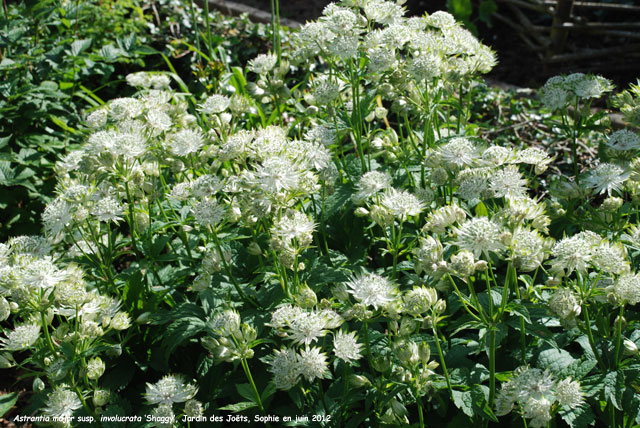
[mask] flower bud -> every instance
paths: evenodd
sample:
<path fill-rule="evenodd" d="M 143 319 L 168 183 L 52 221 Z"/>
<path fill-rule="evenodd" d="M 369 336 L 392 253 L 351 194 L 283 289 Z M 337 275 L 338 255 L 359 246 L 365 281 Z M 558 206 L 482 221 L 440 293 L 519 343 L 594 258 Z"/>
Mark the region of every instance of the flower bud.
<path fill-rule="evenodd" d="M 636 344 L 632 341 L 628 339 L 624 339 L 623 344 L 623 354 L 626 356 L 632 356 L 637 354 L 638 352 L 638 348 Z"/>
<path fill-rule="evenodd" d="M 94 391 L 93 398 L 93 403 L 96 407 L 100 407 L 103 406 L 108 403 L 110 396 L 110 391 L 105 389 L 97 389 Z"/>
<path fill-rule="evenodd" d="M 430 348 L 427 342 L 421 342 L 418 346 L 418 356 L 421 362 L 425 365 L 427 364 L 430 358 Z"/>
<path fill-rule="evenodd" d="M 96 380 L 100 378 L 104 374 L 105 368 L 105 364 L 99 357 L 95 357 L 88 361 L 86 369 L 87 371 L 87 376 L 89 379 Z"/>
<path fill-rule="evenodd" d="M 35 392 L 39 392 L 43 391 L 46 387 L 43 381 L 38 377 L 37 377 L 33 380 L 32 387 L 33 391 Z"/>
<path fill-rule="evenodd" d="M 0 297 L 0 322 L 4 321 L 9 318 L 11 312 L 11 308 L 9 303 L 4 297 Z"/>
<path fill-rule="evenodd" d="M 361 375 L 353 374 L 349 376 L 349 384 L 355 388 L 366 387 L 370 386 L 372 384 L 371 383 L 367 377 Z"/>

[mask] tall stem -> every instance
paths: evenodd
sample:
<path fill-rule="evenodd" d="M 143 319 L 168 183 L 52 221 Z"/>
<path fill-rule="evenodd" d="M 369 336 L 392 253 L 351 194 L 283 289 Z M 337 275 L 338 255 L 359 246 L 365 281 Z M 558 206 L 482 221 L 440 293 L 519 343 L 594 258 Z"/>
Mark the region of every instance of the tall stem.
<path fill-rule="evenodd" d="M 441 347 L 439 335 L 436 327 L 433 325 L 432 330 L 435 338 L 441 366 L 442 366 L 444 375 L 451 398 L 453 399 L 453 393 L 451 383 L 446 364 L 444 358 L 443 352 Z"/>

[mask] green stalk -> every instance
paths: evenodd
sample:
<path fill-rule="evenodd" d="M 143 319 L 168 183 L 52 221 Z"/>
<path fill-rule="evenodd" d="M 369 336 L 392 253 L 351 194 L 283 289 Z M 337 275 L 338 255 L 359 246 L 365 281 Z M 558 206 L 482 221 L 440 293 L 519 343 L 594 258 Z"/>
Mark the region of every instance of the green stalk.
<path fill-rule="evenodd" d="M 605 365 L 596 347 L 595 342 L 591 328 L 591 322 L 588 310 L 587 305 L 584 305 L 582 312 L 584 316 L 585 327 L 588 338 L 589 343 L 592 350 L 596 358 L 601 369 L 605 372 L 606 368 Z"/>
<path fill-rule="evenodd" d="M 620 307 L 620 312 L 618 317 L 618 321 L 616 325 L 616 342 L 615 353 L 614 368 L 618 368 L 620 352 L 622 341 L 622 323 L 624 312 L 624 305 Z"/>
<path fill-rule="evenodd" d="M 425 427 L 424 422 L 423 410 L 422 401 L 420 397 L 418 396 L 417 395 L 416 400 L 418 407 L 418 412 L 419 418 L 420 428 L 424 428 Z"/>
<path fill-rule="evenodd" d="M 249 368 L 246 358 L 241 358 L 241 363 L 246 376 L 251 386 L 253 391 L 256 398 L 256 401 L 261 412 L 265 413 L 265 411 L 261 398 L 254 381 Z"/>
<path fill-rule="evenodd" d="M 451 398 L 453 399 L 453 393 L 450 379 L 446 364 L 444 358 L 443 352 L 441 347 L 439 335 L 437 329 L 434 324 L 432 328 L 433 333 L 436 340 L 436 344 L 439 356 L 441 367 L 442 365 L 444 375 Z"/>
<path fill-rule="evenodd" d="M 488 402 L 490 408 L 493 408 L 494 400 L 495 396 L 496 382 L 495 371 L 496 373 L 495 363 L 496 355 L 496 341 L 495 326 L 491 326 L 489 333 L 489 341 L 490 339 L 489 348 L 489 404 Z"/>

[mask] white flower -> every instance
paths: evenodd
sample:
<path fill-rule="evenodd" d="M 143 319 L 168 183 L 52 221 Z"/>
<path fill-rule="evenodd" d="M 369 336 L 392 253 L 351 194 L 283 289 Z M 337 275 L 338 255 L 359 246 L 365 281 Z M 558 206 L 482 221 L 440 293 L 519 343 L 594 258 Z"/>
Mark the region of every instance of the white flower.
<path fill-rule="evenodd" d="M 454 137 L 445 144 L 439 147 L 436 152 L 440 159 L 448 166 L 454 168 L 458 168 L 471 165 L 477 156 L 477 147 L 468 139 L 460 137 Z"/>
<path fill-rule="evenodd" d="M 458 205 L 454 204 L 452 205 L 448 205 L 441 207 L 430 213 L 424 228 L 426 231 L 430 231 L 439 234 L 444 233 L 448 227 L 458 222 L 458 223 L 463 222 L 466 218 L 466 213 Z"/>
<path fill-rule="evenodd" d="M 334 336 L 334 352 L 336 357 L 348 363 L 355 361 L 361 358 L 361 349 L 362 345 L 358 344 L 355 332 L 345 333 L 341 330 Z"/>
<path fill-rule="evenodd" d="M 149 404 L 168 404 L 184 402 L 194 397 L 197 391 L 197 387 L 191 384 L 185 383 L 184 378 L 180 375 L 172 375 L 170 374 L 163 377 L 162 379 L 155 383 L 147 383 L 146 387 L 145 398 Z"/>
<path fill-rule="evenodd" d="M 462 249 L 466 249 L 472 252 L 477 259 L 481 254 L 485 254 L 488 258 L 488 252 L 498 252 L 505 247 L 500 241 L 501 233 L 501 228 L 494 222 L 484 217 L 479 217 L 468 220 L 460 226 L 454 229 L 457 235 L 457 239 L 456 244 Z"/>
<path fill-rule="evenodd" d="M 625 129 L 614 132 L 608 138 L 606 144 L 610 147 L 615 150 L 622 151 L 634 150 L 640 148 L 640 137 L 635 133 Z"/>
<path fill-rule="evenodd" d="M 277 56 L 273 54 L 260 54 L 250 61 L 248 66 L 249 70 L 257 74 L 263 75 L 267 73 L 272 70 L 275 66 L 277 61 Z"/>
<path fill-rule="evenodd" d="M 517 167 L 513 165 L 510 165 L 505 168 L 494 173 L 490 180 L 490 188 L 496 198 L 504 197 L 510 199 L 518 199 L 526 196 L 526 190 L 527 180 L 523 179 Z"/>
<path fill-rule="evenodd" d="M 571 380 L 571 378 L 566 378 L 559 382 L 556 387 L 557 388 L 556 397 L 561 406 L 573 409 L 580 406 L 584 401 L 584 397 L 579 382 Z"/>
<path fill-rule="evenodd" d="M 606 193 L 610 195 L 614 191 L 620 191 L 625 180 L 629 177 L 630 173 L 625 171 L 620 166 L 609 163 L 602 163 L 589 173 L 589 174 L 585 180 L 585 184 L 593 189 L 600 194 Z"/>
<path fill-rule="evenodd" d="M 640 274 L 633 274 L 629 273 L 621 276 L 614 284 L 614 291 L 617 297 L 624 302 L 633 305 L 640 303 Z"/>
<path fill-rule="evenodd" d="M 371 171 L 362 175 L 357 185 L 357 191 L 354 195 L 353 198 L 356 203 L 361 203 L 369 197 L 390 186 L 391 182 L 391 177 L 386 173 L 378 171 Z"/>
<path fill-rule="evenodd" d="M 14 330 L 7 333 L 7 338 L 0 338 L 0 342 L 2 342 L 2 347 L 1 349 L 9 351 L 20 351 L 29 348 L 34 345 L 40 336 L 40 325 L 36 323 L 27 323 L 14 328 Z"/>
<path fill-rule="evenodd" d="M 580 234 L 565 238 L 556 243 L 552 250 L 552 254 L 555 258 L 552 261 L 552 268 L 553 272 L 566 271 L 567 276 L 575 270 L 584 273 L 593 256 L 592 249 L 595 243 L 590 240 L 586 234 Z"/>
<path fill-rule="evenodd" d="M 351 280 L 347 285 L 350 289 L 348 292 L 353 295 L 355 299 L 365 305 L 371 305 L 376 309 L 394 300 L 395 288 L 390 281 L 385 278 L 373 273 L 366 273 Z"/>
<path fill-rule="evenodd" d="M 188 129 L 184 129 L 168 137 L 169 148 L 172 153 L 178 156 L 186 156 L 199 150 L 204 144 L 204 138 L 199 131 Z"/>
<path fill-rule="evenodd" d="M 406 220 L 409 216 L 416 216 L 420 214 L 424 208 L 424 205 L 419 201 L 417 197 L 406 191 L 402 190 L 399 191 L 393 188 L 386 191 L 381 199 L 381 205 L 385 208 L 397 218 L 402 221 Z"/>
<path fill-rule="evenodd" d="M 73 216 L 71 211 L 71 207 L 67 202 L 60 198 L 56 198 L 46 206 L 42 216 L 42 220 L 46 233 L 50 236 L 55 237 L 65 230 L 65 229 L 73 220 Z"/>
<path fill-rule="evenodd" d="M 549 308 L 551 312 L 563 320 L 572 320 L 581 313 L 581 307 L 570 289 L 562 287 L 559 287 L 554 293 L 548 301 Z"/>
<path fill-rule="evenodd" d="M 298 369 L 300 373 L 307 381 L 311 382 L 316 379 L 329 378 L 330 374 L 328 368 L 327 359 L 326 354 L 322 353 L 319 347 L 308 348 L 308 347 L 301 351 L 297 358 Z"/>
<path fill-rule="evenodd" d="M 290 389 L 298 383 L 300 374 L 300 368 L 296 352 L 292 349 L 286 348 L 284 349 L 275 351 L 275 355 L 271 363 L 271 366 L 269 370 L 274 376 L 273 380 L 276 388 L 286 390 Z"/>
<path fill-rule="evenodd" d="M 101 222 L 118 222 L 122 220 L 122 215 L 124 214 L 124 210 L 122 204 L 117 200 L 111 196 L 107 196 L 99 200 L 96 204 L 91 211 L 91 214 L 96 217 L 97 220 Z"/>
<path fill-rule="evenodd" d="M 225 208 L 219 204 L 215 198 L 207 197 L 198 203 L 193 210 L 193 213 L 197 223 L 202 226 L 209 226 L 216 227 L 225 217 Z"/>
<path fill-rule="evenodd" d="M 73 412 L 83 406 L 82 403 L 75 392 L 71 390 L 65 385 L 61 385 L 52 391 L 47 397 L 45 404 L 46 406 L 43 410 L 43 414 L 52 417 L 57 417 L 63 419 L 63 421 L 69 420 L 73 416 Z"/>
<path fill-rule="evenodd" d="M 199 110 L 206 114 L 216 114 L 224 112 L 229 106 L 231 101 L 228 97 L 221 95 L 217 94 L 213 94 L 206 99 L 204 103 L 200 104 Z"/>

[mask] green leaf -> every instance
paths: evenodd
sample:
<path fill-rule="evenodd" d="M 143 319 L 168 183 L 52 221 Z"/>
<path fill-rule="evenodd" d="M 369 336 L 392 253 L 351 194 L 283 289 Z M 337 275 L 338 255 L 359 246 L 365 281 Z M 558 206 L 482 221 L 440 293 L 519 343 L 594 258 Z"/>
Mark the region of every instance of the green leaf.
<path fill-rule="evenodd" d="M 471 16 L 473 8 L 472 5 L 471 0 L 447 0 L 447 7 L 451 14 L 455 16 L 458 19 L 464 21 L 468 21 Z"/>
<path fill-rule="evenodd" d="M 624 391 L 624 374 L 620 371 L 609 371 L 604 378 L 603 382 L 604 386 L 604 395 L 606 399 L 610 401 L 615 408 L 622 411 L 622 395 Z"/>
<path fill-rule="evenodd" d="M 487 24 L 491 26 L 490 20 L 492 15 L 498 10 L 498 7 L 494 1 L 495 0 L 482 0 L 479 5 L 478 10 L 479 19 Z"/>
<path fill-rule="evenodd" d="M 579 361 L 577 360 L 560 373 L 558 374 L 565 377 L 569 376 L 576 380 L 580 380 L 590 373 L 597 365 L 597 361 L 592 359 L 585 359 L 587 360 Z"/>
<path fill-rule="evenodd" d="M 257 407 L 257 404 L 253 402 L 241 402 L 234 404 L 225 406 L 220 408 L 219 410 L 223 410 L 230 411 L 234 413 L 237 413 L 246 410 L 250 408 Z"/>
<path fill-rule="evenodd" d="M 550 348 L 539 353 L 537 366 L 542 369 L 548 369 L 555 373 L 564 370 L 575 362 L 575 360 L 570 353 L 561 349 Z"/>
<path fill-rule="evenodd" d="M 497 418 L 490 407 L 488 402 L 489 388 L 485 386 L 476 384 L 472 386 L 471 391 L 472 404 L 475 414 L 480 416 L 484 419 L 490 420 L 494 422 L 498 422 Z"/>
<path fill-rule="evenodd" d="M 240 384 L 236 385 L 236 389 L 240 396 L 250 401 L 255 402 L 256 398 L 252 388 L 249 384 L 243 383 L 245 384 Z"/>
<path fill-rule="evenodd" d="M 484 203 L 483 202 L 479 202 L 475 207 L 475 213 L 477 217 L 487 217 L 488 215 L 488 211 Z"/>
<path fill-rule="evenodd" d="M 464 391 L 452 390 L 454 403 L 458 408 L 462 410 L 464 414 L 470 417 L 474 416 L 473 404 L 472 403 L 473 399 L 470 391 Z"/>
<path fill-rule="evenodd" d="M 15 404 L 18 398 L 18 392 L 14 392 L 12 393 L 4 394 L 0 396 L 0 417 L 4 416 Z"/>
<path fill-rule="evenodd" d="M 584 403 L 583 405 L 574 409 L 567 409 L 563 408 L 559 413 L 563 420 L 572 428 L 581 428 L 589 426 L 594 424 L 595 420 L 595 416 L 592 411 L 591 407 Z"/>
<path fill-rule="evenodd" d="M 93 40 L 89 39 L 85 39 L 83 40 L 78 40 L 74 41 L 71 45 L 71 52 L 73 56 L 77 56 L 88 48 L 89 48 Z"/>
<path fill-rule="evenodd" d="M 335 191 L 334 193 L 325 199 L 324 210 L 325 218 L 329 218 L 335 214 L 343 208 L 347 204 L 351 197 L 353 193 L 349 185 L 340 185 Z"/>

